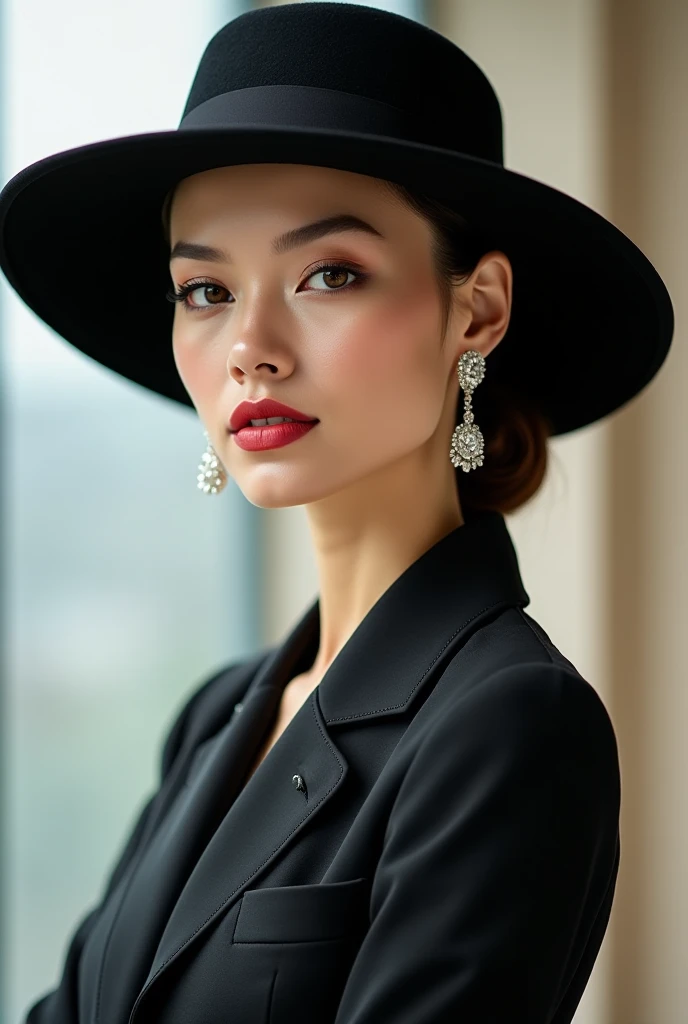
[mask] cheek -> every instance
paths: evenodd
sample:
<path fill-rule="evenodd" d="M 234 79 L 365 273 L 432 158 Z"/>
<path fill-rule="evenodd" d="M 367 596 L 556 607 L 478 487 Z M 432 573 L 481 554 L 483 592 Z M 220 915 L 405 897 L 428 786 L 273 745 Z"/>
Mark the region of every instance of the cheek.
<path fill-rule="evenodd" d="M 192 347 L 186 340 L 183 332 L 180 328 L 177 316 L 175 316 L 172 332 L 172 348 L 173 356 L 177 371 L 187 389 L 192 393 L 192 379 L 194 375 L 194 365 L 195 361 L 192 352 Z"/>
<path fill-rule="evenodd" d="M 327 385 L 328 396 L 343 412 L 354 413 L 362 422 L 387 417 L 412 421 L 415 429 L 433 428 L 444 398 L 445 364 L 440 351 L 440 314 L 436 293 L 429 288 L 419 295 L 418 290 L 367 310 L 341 326 L 341 332 L 329 335 L 332 343 L 322 355 L 319 376 Z"/>
<path fill-rule="evenodd" d="M 185 330 L 181 320 L 175 320 L 172 337 L 173 358 L 179 375 L 185 387 L 197 406 L 202 402 L 204 397 L 212 391 L 218 370 L 218 359 L 221 359 L 221 349 L 217 346 L 213 345 L 196 330 Z"/>

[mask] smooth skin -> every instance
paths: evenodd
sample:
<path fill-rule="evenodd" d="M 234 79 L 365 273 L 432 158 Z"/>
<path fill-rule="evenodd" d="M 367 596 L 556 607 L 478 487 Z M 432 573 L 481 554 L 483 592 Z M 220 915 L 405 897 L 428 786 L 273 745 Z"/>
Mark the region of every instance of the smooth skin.
<path fill-rule="evenodd" d="M 456 286 L 446 336 L 443 341 L 440 296 L 431 258 L 431 229 L 422 217 L 402 204 L 381 179 L 337 169 L 294 164 L 258 164 L 216 168 L 187 177 L 177 187 L 170 213 L 171 249 L 181 240 L 221 248 L 230 259 L 217 262 L 183 256 L 169 261 L 174 291 L 197 279 L 207 282 L 187 297 L 194 309 L 175 306 L 173 345 L 176 367 L 223 466 L 251 503 L 264 509 L 305 505 L 319 580 L 320 644 L 313 666 L 285 689 L 281 719 L 283 727 L 312 691 L 362 619 L 391 584 L 430 547 L 464 522 L 449 452 L 459 393 L 457 362 L 464 350 L 477 350 L 486 358 L 506 333 L 511 309 L 513 271 L 507 256 L 498 250 L 484 254 L 467 283 Z M 254 452 L 241 450 L 227 430 L 230 415 L 239 401 L 275 398 L 321 421 L 303 437 L 281 448 Z M 382 237 L 359 231 L 340 231 L 277 254 L 271 248 L 273 237 L 322 218 L 347 213 L 367 221 Z M 351 264 L 344 269 L 318 270 L 322 260 Z"/>

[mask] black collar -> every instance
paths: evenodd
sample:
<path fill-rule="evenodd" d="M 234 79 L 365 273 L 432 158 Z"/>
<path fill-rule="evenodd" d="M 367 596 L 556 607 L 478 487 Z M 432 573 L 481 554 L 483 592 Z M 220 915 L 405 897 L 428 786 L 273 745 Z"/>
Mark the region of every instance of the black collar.
<path fill-rule="evenodd" d="M 458 642 L 465 643 L 466 633 L 509 606 L 526 606 L 531 601 L 522 583 L 516 552 L 503 515 L 495 511 L 481 511 L 438 541 L 405 570 L 381 596 L 343 646 L 318 686 L 319 699 L 325 723 L 402 712 L 446 651 L 454 653 Z M 281 693 L 289 679 L 312 666 L 319 643 L 320 627 L 319 601 L 317 597 L 282 643 L 270 649 L 250 689 L 268 687 Z"/>

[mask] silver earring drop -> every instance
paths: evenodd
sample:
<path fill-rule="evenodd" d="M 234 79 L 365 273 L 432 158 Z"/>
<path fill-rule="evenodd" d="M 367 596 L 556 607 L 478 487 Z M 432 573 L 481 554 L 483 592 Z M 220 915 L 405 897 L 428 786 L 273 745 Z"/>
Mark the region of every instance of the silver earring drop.
<path fill-rule="evenodd" d="M 197 478 L 198 488 L 207 494 L 216 494 L 223 490 L 227 482 L 227 475 L 210 441 L 208 433 L 204 431 L 204 435 L 207 441 L 207 448 L 202 457 L 201 462 L 198 467 L 199 471 Z"/>
<path fill-rule="evenodd" d="M 485 374 L 485 359 L 478 351 L 471 350 L 462 354 L 456 366 L 460 384 L 465 393 L 465 407 L 462 425 L 456 427 L 452 436 L 450 452 L 450 460 L 456 469 L 460 465 L 465 472 L 483 465 L 484 439 L 479 427 L 475 424 L 471 404 L 473 391 L 483 379 Z"/>

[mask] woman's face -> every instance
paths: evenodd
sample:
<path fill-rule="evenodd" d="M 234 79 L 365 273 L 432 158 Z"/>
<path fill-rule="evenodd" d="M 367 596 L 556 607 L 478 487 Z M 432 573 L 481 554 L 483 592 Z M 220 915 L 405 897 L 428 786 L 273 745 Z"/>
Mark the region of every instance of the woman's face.
<path fill-rule="evenodd" d="M 387 191 L 379 179 L 344 171 L 305 165 L 255 164 L 216 168 L 182 180 L 175 193 L 170 220 L 171 276 L 175 292 L 191 281 L 200 285 L 186 297 L 192 308 L 176 303 L 172 344 L 177 369 L 221 461 L 249 501 L 259 507 L 284 507 L 315 502 L 366 482 L 366 478 L 414 459 L 422 466 L 432 449 L 453 479 L 449 450 L 458 393 L 456 346 L 441 344 L 441 305 L 431 259 L 429 225 Z M 266 397 L 278 400 L 319 421 L 314 428 L 286 446 L 255 451 L 242 450 L 229 430 L 230 415 L 239 402 Z M 272 251 L 275 237 L 322 219 L 346 214 L 367 222 L 374 231 L 342 230 Z M 227 255 L 219 261 L 173 255 L 181 241 L 213 247 Z M 336 266 L 323 271 L 323 261 Z"/>

